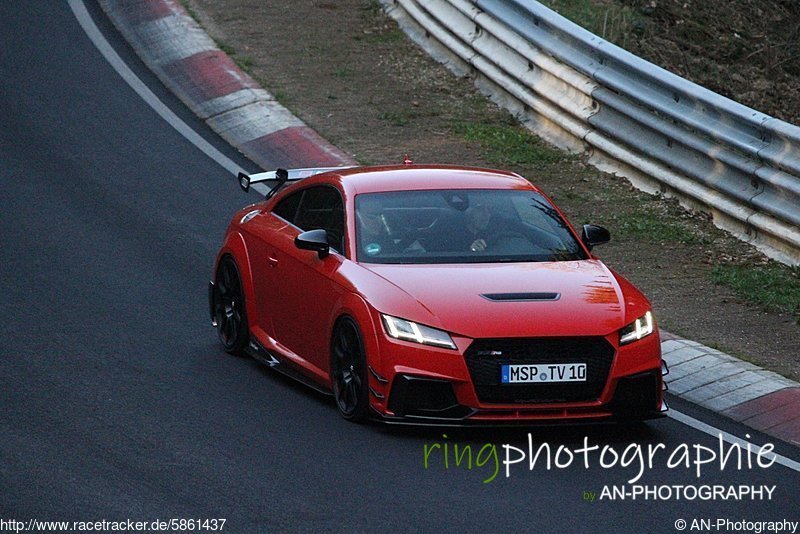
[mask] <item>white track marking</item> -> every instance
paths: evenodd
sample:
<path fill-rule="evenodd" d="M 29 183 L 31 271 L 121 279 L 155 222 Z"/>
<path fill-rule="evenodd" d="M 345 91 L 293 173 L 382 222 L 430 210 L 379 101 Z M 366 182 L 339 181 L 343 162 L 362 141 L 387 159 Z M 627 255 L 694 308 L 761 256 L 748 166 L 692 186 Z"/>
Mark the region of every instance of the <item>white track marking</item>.
<path fill-rule="evenodd" d="M 721 435 L 723 440 L 732 444 L 736 444 L 746 448 L 748 444 L 752 445 L 753 450 L 757 450 L 760 446 L 721 430 L 687 415 L 670 408 L 668 416 L 677 421 L 716 438 Z M 800 462 L 795 461 L 774 452 L 775 462 L 800 473 Z"/>
<path fill-rule="evenodd" d="M 164 104 L 133 72 L 116 52 L 102 34 L 90 16 L 82 0 L 68 0 L 69 5 L 82 28 L 99 51 L 132 89 L 160 116 L 200 150 L 232 174 L 236 175 L 243 170 L 240 166 L 219 151 L 198 134 Z"/>

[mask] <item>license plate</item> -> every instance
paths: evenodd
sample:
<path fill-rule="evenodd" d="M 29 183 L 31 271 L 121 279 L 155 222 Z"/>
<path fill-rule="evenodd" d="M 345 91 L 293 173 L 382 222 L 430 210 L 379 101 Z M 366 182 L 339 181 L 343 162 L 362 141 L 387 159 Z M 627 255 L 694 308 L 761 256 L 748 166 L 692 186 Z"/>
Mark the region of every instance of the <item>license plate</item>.
<path fill-rule="evenodd" d="M 569 382 L 586 382 L 586 363 L 566 363 L 564 364 L 512 364 L 501 365 L 501 383 L 507 384 L 522 383 L 546 383 Z"/>

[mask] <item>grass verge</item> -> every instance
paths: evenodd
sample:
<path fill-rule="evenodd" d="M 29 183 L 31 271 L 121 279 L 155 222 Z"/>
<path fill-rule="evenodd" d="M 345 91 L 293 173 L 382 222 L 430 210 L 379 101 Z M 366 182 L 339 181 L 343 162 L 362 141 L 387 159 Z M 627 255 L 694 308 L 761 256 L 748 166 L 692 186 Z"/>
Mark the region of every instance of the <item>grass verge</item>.
<path fill-rule="evenodd" d="M 651 209 L 661 207 L 643 202 L 641 206 L 637 206 L 632 212 L 615 214 L 611 217 L 623 238 L 642 239 L 655 243 L 671 243 L 694 244 L 701 241 L 701 237 L 689 227 L 661 212 L 663 210 Z"/>
<path fill-rule="evenodd" d="M 797 315 L 800 325 L 800 267 L 790 267 L 772 261 L 764 265 L 751 266 L 733 265 L 723 265 L 715 266 L 711 272 L 712 281 L 730 287 L 744 300 L 758 304 L 769 310 Z"/>
<path fill-rule="evenodd" d="M 490 123 L 458 123 L 452 128 L 455 133 L 463 137 L 466 141 L 477 142 L 483 148 L 485 158 L 493 164 L 504 166 L 550 164 L 573 160 L 572 156 L 551 147 L 522 127 L 517 125 Z"/>
<path fill-rule="evenodd" d="M 628 40 L 636 37 L 644 30 L 644 24 L 641 13 L 633 7 L 616 5 L 612 3 L 603 4 L 590 0 L 542 0 L 543 4 L 566 18 L 599 36 L 624 48 Z"/>

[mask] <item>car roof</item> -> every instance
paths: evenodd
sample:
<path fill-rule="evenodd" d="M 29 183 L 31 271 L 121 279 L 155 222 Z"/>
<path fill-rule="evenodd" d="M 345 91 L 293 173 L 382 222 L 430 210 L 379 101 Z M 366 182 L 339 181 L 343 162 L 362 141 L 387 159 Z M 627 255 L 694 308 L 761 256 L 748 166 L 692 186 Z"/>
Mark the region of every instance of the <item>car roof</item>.
<path fill-rule="evenodd" d="M 351 194 L 415 190 L 452 189 L 537 189 L 527 180 L 515 173 L 511 172 L 472 167 L 441 165 L 397 165 L 395 166 L 356 167 L 340 171 L 332 171 L 319 176 L 319 178 L 337 176 L 343 188 Z"/>

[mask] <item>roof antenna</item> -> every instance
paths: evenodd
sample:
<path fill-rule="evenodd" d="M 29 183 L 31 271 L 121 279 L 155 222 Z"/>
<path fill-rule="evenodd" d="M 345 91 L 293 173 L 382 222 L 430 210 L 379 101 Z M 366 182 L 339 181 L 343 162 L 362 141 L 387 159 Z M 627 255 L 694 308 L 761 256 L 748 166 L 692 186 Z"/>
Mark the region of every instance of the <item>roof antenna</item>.
<path fill-rule="evenodd" d="M 414 162 L 410 159 L 408 154 L 406 153 L 404 156 L 403 161 L 403 165 L 412 165 L 413 163 Z"/>

